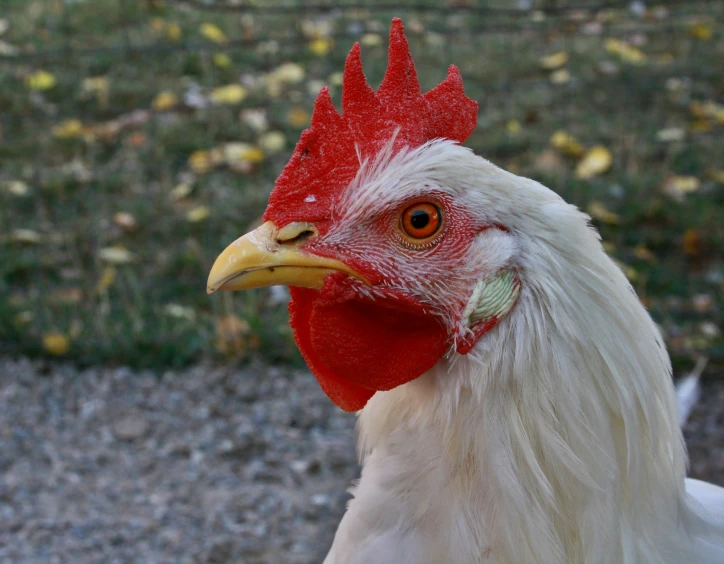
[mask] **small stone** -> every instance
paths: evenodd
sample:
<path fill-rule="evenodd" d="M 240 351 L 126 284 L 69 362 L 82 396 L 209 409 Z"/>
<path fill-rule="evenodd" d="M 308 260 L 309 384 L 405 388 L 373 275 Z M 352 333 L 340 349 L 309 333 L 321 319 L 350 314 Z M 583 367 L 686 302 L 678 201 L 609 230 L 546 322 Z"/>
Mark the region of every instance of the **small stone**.
<path fill-rule="evenodd" d="M 143 437 L 148 431 L 149 425 L 144 417 L 137 415 L 133 415 L 131 416 L 127 416 L 117 422 L 113 426 L 113 432 L 117 439 L 127 441 L 132 441 Z"/>

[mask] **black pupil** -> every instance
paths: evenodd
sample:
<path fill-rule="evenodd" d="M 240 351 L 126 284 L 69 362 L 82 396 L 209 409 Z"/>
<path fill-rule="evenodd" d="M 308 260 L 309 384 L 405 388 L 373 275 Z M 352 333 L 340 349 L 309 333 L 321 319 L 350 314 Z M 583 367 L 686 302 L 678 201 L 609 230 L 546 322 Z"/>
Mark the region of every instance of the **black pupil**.
<path fill-rule="evenodd" d="M 411 214 L 410 222 L 413 227 L 417 229 L 422 229 L 428 225 L 430 221 L 430 215 L 427 211 L 421 210 L 416 210 Z"/>

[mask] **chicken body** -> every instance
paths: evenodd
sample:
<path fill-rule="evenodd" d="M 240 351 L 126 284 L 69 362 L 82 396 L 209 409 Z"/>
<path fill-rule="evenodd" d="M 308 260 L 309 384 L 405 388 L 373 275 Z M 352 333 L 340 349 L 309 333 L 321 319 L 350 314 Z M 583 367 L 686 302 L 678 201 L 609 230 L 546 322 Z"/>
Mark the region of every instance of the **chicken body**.
<path fill-rule="evenodd" d="M 466 355 L 449 354 L 422 377 L 390 391 L 376 393 L 361 412 L 358 424 L 363 472 L 325 564 L 422 563 L 637 563 L 724 562 L 724 489 L 685 479 L 686 456 L 679 427 L 669 361 L 660 334 L 620 270 L 605 253 L 586 216 L 539 183 L 512 175 L 457 145 L 439 141 L 375 167 L 385 178 L 368 176 L 347 194 L 359 210 L 389 206 L 392 199 L 404 199 L 421 184 L 440 188 L 483 221 L 506 224 L 510 233 L 482 233 L 469 249 L 469 264 L 458 276 L 485 277 L 503 265 L 514 262 L 523 282 L 518 305 Z M 444 287 L 455 286 L 447 276 Z"/>

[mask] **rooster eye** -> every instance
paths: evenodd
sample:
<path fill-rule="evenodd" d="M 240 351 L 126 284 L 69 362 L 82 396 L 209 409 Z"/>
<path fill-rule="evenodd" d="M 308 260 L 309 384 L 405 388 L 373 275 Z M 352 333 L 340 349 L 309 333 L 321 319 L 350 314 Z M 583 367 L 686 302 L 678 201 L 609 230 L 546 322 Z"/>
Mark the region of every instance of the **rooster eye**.
<path fill-rule="evenodd" d="M 442 215 L 440 209 L 435 205 L 428 203 L 416 203 L 406 209 L 401 216 L 401 227 L 403 232 L 412 239 L 417 241 L 427 239 L 435 234 L 439 229 L 442 223 Z"/>

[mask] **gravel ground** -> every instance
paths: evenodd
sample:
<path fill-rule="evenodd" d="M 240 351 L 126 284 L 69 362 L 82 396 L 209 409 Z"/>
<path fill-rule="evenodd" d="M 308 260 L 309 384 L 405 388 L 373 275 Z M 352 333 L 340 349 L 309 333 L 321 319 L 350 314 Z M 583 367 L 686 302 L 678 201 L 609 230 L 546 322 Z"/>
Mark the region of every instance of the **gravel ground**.
<path fill-rule="evenodd" d="M 120 368 L 96 368 L 79 371 L 69 366 L 8 359 L 0 360 L 0 562 L 119 563 L 189 562 L 320 563 L 329 546 L 348 497 L 345 491 L 358 472 L 354 448 L 354 417 L 338 410 L 323 394 L 308 372 L 260 365 L 234 369 L 200 367 L 157 375 Z M 686 430 L 692 457 L 692 475 L 724 484 L 724 381 L 709 382 Z"/>

